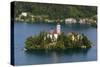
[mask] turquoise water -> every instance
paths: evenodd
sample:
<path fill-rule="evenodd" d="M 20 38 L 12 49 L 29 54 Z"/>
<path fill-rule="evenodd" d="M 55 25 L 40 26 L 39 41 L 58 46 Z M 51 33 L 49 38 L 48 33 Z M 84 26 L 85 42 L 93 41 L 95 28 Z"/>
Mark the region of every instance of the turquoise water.
<path fill-rule="evenodd" d="M 76 24 L 72 25 L 68 24 L 70 25 L 61 24 L 61 27 L 62 31 L 66 33 L 71 32 L 84 33 L 89 39 L 92 43 L 93 47 L 87 50 L 70 50 L 58 52 L 53 51 L 51 52 L 41 52 L 43 51 L 37 52 L 25 52 L 24 50 L 24 46 L 25 44 L 24 43 L 27 37 L 31 36 L 32 35 L 38 34 L 41 31 L 48 31 L 52 28 L 56 28 L 56 24 L 52 24 L 36 23 L 32 24 L 22 23 L 14 23 L 14 48 L 15 56 L 14 54 L 15 61 L 15 65 L 27 65 L 42 64 L 57 63 L 73 62 L 86 61 L 92 61 L 97 60 L 97 29 L 89 26 L 87 25 L 78 25 Z"/>

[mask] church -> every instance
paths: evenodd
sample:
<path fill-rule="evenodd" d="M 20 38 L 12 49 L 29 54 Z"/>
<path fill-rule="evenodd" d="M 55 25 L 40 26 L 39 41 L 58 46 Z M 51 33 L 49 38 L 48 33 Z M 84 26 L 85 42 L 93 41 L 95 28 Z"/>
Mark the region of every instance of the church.
<path fill-rule="evenodd" d="M 54 28 L 50 29 L 50 30 L 47 35 L 47 37 L 49 37 L 54 41 L 56 41 L 58 37 L 59 34 L 60 36 L 61 32 L 61 27 L 60 23 L 57 23 L 56 28 L 57 29 L 52 29 Z"/>

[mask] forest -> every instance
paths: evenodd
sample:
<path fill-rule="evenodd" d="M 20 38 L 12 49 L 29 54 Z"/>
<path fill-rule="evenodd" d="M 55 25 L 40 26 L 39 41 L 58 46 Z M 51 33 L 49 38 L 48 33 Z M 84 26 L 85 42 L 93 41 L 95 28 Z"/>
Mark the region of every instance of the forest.
<path fill-rule="evenodd" d="M 18 17 L 22 12 L 26 12 L 30 15 L 32 15 L 37 16 L 37 15 L 41 16 L 45 16 L 49 18 L 50 19 L 54 19 L 61 18 L 59 19 L 71 18 L 69 17 L 73 18 L 77 18 L 75 19 L 80 18 L 91 18 L 96 19 L 96 17 L 93 17 L 97 15 L 97 7 L 95 6 L 89 6 L 75 5 L 71 5 L 61 4 L 57 4 L 43 3 L 38 3 L 24 2 L 15 2 L 14 9 L 15 7 L 14 12 L 15 17 Z"/>

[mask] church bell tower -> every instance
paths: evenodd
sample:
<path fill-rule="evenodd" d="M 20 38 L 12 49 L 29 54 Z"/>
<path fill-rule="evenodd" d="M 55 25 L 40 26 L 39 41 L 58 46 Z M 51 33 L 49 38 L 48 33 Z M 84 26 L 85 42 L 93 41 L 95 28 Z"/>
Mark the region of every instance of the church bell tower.
<path fill-rule="evenodd" d="M 56 30 L 57 30 L 57 34 L 61 34 L 61 27 L 60 23 L 57 23 Z"/>

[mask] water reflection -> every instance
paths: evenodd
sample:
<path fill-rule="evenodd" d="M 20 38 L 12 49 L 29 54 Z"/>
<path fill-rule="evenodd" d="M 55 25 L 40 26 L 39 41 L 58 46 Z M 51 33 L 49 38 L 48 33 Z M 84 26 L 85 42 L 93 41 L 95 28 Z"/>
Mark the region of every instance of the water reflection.
<path fill-rule="evenodd" d="M 78 56 L 79 55 L 87 56 L 88 51 L 92 48 L 82 49 L 76 48 L 78 49 L 69 49 L 63 50 L 49 51 L 43 51 L 45 50 L 38 51 L 40 50 L 34 51 L 27 51 L 25 52 L 26 56 L 31 57 L 29 56 L 33 57 L 32 56 L 42 57 L 40 58 L 44 57 L 42 58 L 47 57 L 52 57 L 53 64 L 54 63 L 60 62 L 60 61 L 59 57 L 60 58 L 63 56 L 68 56 L 66 57 L 71 56 L 69 57 L 76 55 Z"/>
<path fill-rule="evenodd" d="M 84 49 L 80 48 L 71 48 L 73 49 L 70 48 L 65 50 L 59 50 L 61 49 L 57 50 L 38 50 L 30 51 L 26 51 L 26 54 L 38 54 L 36 55 L 41 54 L 49 54 L 53 52 L 59 53 L 62 54 L 60 53 L 69 54 L 79 54 L 84 53 L 85 54 L 92 48 L 82 48 Z"/>

